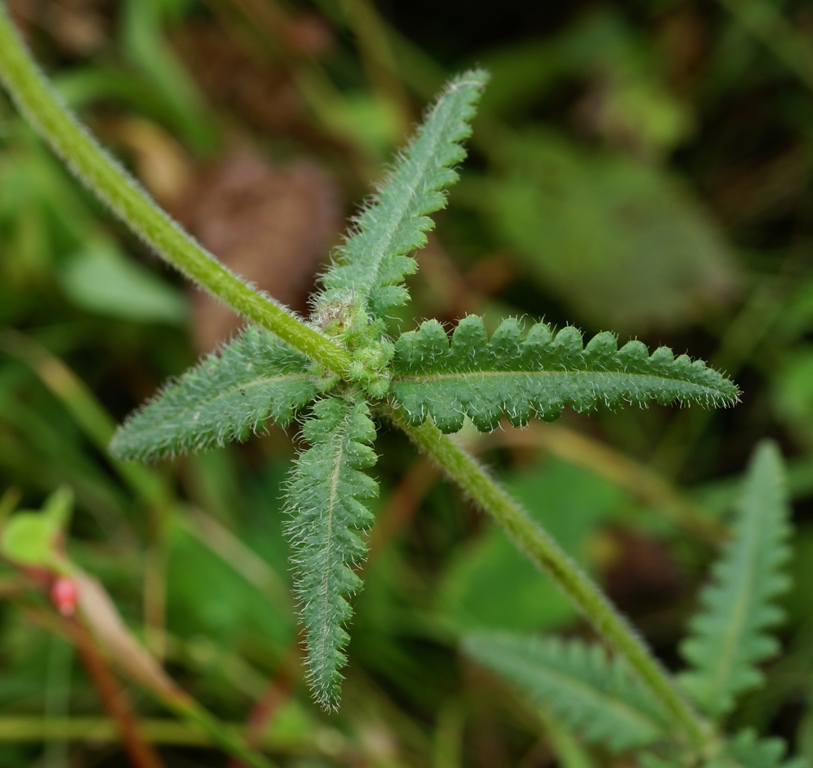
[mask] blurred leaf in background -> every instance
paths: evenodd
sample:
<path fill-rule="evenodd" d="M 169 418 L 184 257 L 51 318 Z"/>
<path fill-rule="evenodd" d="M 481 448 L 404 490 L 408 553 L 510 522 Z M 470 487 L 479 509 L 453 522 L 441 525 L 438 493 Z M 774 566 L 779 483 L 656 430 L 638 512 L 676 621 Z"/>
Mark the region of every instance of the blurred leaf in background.
<path fill-rule="evenodd" d="M 551 630 L 563 627 L 575 619 L 576 613 L 566 598 L 552 583 L 540 578 L 537 570 L 513 545 L 501 530 L 488 528 L 477 540 L 470 542 L 452 558 L 442 583 L 438 608 L 440 620 L 451 623 L 457 633 L 478 628 L 490 628 Z M 548 460 L 537 468 L 524 470 L 506 479 L 509 491 L 533 513 L 536 519 L 579 564 L 593 570 L 590 562 L 591 544 L 595 543 L 598 525 L 611 519 L 621 497 L 617 488 L 588 471 L 554 460 Z"/>
<path fill-rule="evenodd" d="M 61 271 L 60 278 L 65 294 L 82 309 L 108 316 L 138 321 L 183 325 L 187 317 L 187 302 L 182 294 L 131 259 L 122 254 L 114 244 L 102 242 L 88 242 L 83 249 L 74 253 Z"/>
<path fill-rule="evenodd" d="M 704 307 L 714 307 L 733 298 L 739 278 L 732 254 L 716 227 L 684 190 L 664 173 L 630 157 L 598 150 L 582 150 L 564 137 L 537 131 L 514 140 L 505 146 L 507 171 L 503 178 L 495 179 L 487 199 L 493 204 L 489 213 L 501 239 L 513 246 L 543 287 L 564 297 L 582 319 L 597 327 L 609 326 L 623 332 L 683 325 L 698 316 Z"/>

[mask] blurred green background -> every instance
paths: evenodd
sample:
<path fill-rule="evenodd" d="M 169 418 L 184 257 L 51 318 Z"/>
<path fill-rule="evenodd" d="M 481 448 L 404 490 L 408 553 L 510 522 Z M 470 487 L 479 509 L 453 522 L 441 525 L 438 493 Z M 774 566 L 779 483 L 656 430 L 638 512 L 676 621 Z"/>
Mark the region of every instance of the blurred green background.
<path fill-rule="evenodd" d="M 769 666 L 767 687 L 749 697 L 732 722 L 778 734 L 813 761 L 813 518 L 813 9 L 801 0 L 673 0 L 545 4 L 507 0 L 484 11 L 459 2 L 203 0 L 11 0 L 9 8 L 60 95 L 169 211 L 232 268 L 299 311 L 350 216 L 448 74 L 475 64 L 493 73 L 466 163 L 410 285 L 415 301 L 402 329 L 427 316 L 449 321 L 476 311 L 492 326 L 508 314 L 601 330 L 702 357 L 734 378 L 744 391 L 740 406 L 720 413 L 665 407 L 564 417 L 560 423 L 463 437 L 533 514 L 598 579 L 670 666 L 716 546 L 735 483 L 758 439 L 777 438 L 788 461 L 797 532 L 782 656 Z M 312 704 L 302 677 L 279 500 L 297 437 L 277 429 L 246 444 L 145 468 L 113 462 L 104 450 L 114 423 L 238 328 L 238 320 L 171 273 L 71 178 L 0 95 L 0 515 L 38 507 L 59 487 L 71 488 L 77 500 L 64 547 L 70 558 L 102 583 L 128 627 L 181 687 L 226 723 L 254 723 L 253 734 L 282 766 L 480 767 L 568 765 L 566 732 L 456 651 L 458 633 L 478 626 L 589 635 L 562 597 L 398 435 L 384 430 L 379 442 L 381 486 L 364 591 L 357 597 L 342 710 L 327 716 Z M 36 576 L 0 562 L 0 766 L 108 767 L 128 765 L 82 650 L 77 651 Z M 111 637 L 107 647 L 125 668 L 116 678 L 165 766 L 222 766 L 229 760 L 188 724 L 170 717 L 127 664 L 128 646 Z M 592 752 L 589 765 L 630 765 Z"/>

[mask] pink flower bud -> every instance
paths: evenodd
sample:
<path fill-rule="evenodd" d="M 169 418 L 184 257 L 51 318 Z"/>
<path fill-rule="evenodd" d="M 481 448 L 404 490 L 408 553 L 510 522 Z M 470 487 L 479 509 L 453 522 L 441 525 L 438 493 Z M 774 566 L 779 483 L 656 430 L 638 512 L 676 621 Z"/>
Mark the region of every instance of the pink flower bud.
<path fill-rule="evenodd" d="M 50 595 L 52 602 L 62 616 L 66 617 L 70 617 L 74 615 L 78 601 L 78 588 L 76 582 L 70 578 L 60 576 L 55 579 L 51 586 Z"/>

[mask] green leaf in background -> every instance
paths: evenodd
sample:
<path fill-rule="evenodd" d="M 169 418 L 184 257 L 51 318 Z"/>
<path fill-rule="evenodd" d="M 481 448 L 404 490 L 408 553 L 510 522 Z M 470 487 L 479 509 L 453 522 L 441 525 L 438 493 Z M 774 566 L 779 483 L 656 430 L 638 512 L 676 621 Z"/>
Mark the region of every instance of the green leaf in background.
<path fill-rule="evenodd" d="M 192 524 L 179 521 L 173 523 L 168 539 L 167 572 L 167 612 L 171 631 L 178 636 L 192 639 L 202 635 L 212 644 L 234 652 L 247 647 L 264 647 L 264 655 L 272 651 L 276 658 L 284 655 L 286 647 L 295 639 L 296 628 L 287 599 L 281 602 L 279 591 L 269 577 L 259 580 L 265 571 L 272 572 L 272 566 L 250 547 L 250 542 L 240 542 L 244 549 L 242 560 L 230 562 L 226 554 L 240 555 L 228 539 L 221 541 L 215 533 L 204 529 L 206 540 L 215 546 L 204 546 L 200 535 L 192 535 Z M 249 558 L 255 558 L 264 564 L 262 572 Z M 269 518 L 276 510 L 267 510 Z M 279 579 L 284 584 L 284 573 Z M 254 576 L 253 582 L 246 575 Z"/>
<path fill-rule="evenodd" d="M 813 330 L 813 283 L 807 279 L 803 279 L 794 284 L 793 288 L 783 303 L 783 311 L 776 319 L 776 334 L 784 340 L 798 340 Z"/>
<path fill-rule="evenodd" d="M 324 116 L 331 128 L 350 139 L 356 144 L 367 149 L 376 157 L 383 157 L 392 150 L 393 144 L 400 139 L 400 117 L 394 104 L 367 92 L 347 92 L 340 100 L 327 102 Z"/>
<path fill-rule="evenodd" d="M 754 731 L 749 729 L 741 732 L 729 740 L 725 747 L 725 754 L 703 765 L 702 768 L 806 768 L 807 762 L 800 758 L 787 761 L 783 760 L 786 750 L 786 743 L 781 738 L 758 739 Z"/>
<path fill-rule="evenodd" d="M 361 680 L 371 675 L 382 686 L 393 691 L 399 700 L 411 702 L 418 706 L 436 707 L 435 689 L 438 683 L 438 669 L 433 662 L 438 657 L 448 658 L 445 641 L 438 642 L 438 624 L 434 616 L 426 610 L 426 601 L 434 596 L 435 588 L 404 554 L 400 547 L 389 545 L 384 556 L 375 556 L 364 564 L 364 588 L 353 600 L 352 638 L 353 665 L 363 671 Z M 356 678 L 355 695 L 360 691 Z M 343 706 L 350 704 L 351 712 L 354 703 L 345 701 Z M 450 677 L 456 673 L 445 668 Z"/>
<path fill-rule="evenodd" d="M 669 719 L 638 683 L 620 660 L 609 658 L 601 646 L 572 640 L 483 632 L 466 636 L 462 643 L 465 652 L 545 706 L 588 740 L 616 753 L 651 744 L 658 740 L 669 728 Z"/>
<path fill-rule="evenodd" d="M 790 558 L 790 536 L 789 511 L 781 456 L 774 444 L 765 442 L 757 449 L 749 467 L 733 525 L 733 536 L 713 570 L 712 582 L 701 593 L 701 610 L 691 621 L 688 639 L 681 645 L 681 652 L 691 667 L 681 677 L 681 682 L 704 711 L 716 716 L 725 715 L 734 707 L 737 696 L 760 685 L 764 676 L 758 665 L 778 652 L 780 643 L 769 633 L 785 616 L 775 602 L 791 585 L 784 569 Z"/>
<path fill-rule="evenodd" d="M 59 569 L 66 563 L 58 549 L 60 539 L 64 534 L 73 506 L 73 492 L 68 488 L 60 488 L 47 499 L 40 511 L 22 511 L 12 516 L 4 525 L 0 545 L 0 553 L 9 560 L 22 566 L 38 566 Z"/>
<path fill-rule="evenodd" d="M 673 327 L 695 319 L 704 307 L 715 307 L 733 296 L 739 279 L 728 245 L 698 204 L 666 172 L 616 153 L 582 150 L 564 138 L 549 132 L 536 131 L 517 138 L 506 148 L 506 175 L 493 182 L 488 197 L 492 224 L 499 236 L 513 247 L 543 288 L 564 297 L 583 318 L 593 325 L 625 330 L 656 326 Z"/>
<path fill-rule="evenodd" d="M 778 418 L 785 423 L 791 431 L 808 441 L 813 440 L 813 347 L 809 344 L 800 344 L 795 348 L 794 353 L 776 368 L 773 377 L 773 406 Z"/>
<path fill-rule="evenodd" d="M 64 291 L 77 306 L 107 316 L 142 322 L 158 322 L 181 326 L 186 322 L 188 313 L 186 299 L 182 292 L 169 284 L 132 259 L 125 256 L 111 242 L 92 242 L 72 254 L 58 275 Z"/>
<path fill-rule="evenodd" d="M 611 143 L 647 156 L 657 156 L 669 151 L 685 140 L 693 125 L 692 105 L 676 95 L 668 77 L 662 51 L 652 39 L 636 32 L 619 8 L 594 7 L 557 35 L 514 42 L 509 46 L 490 51 L 479 62 L 492 74 L 492 82 L 483 99 L 482 112 L 509 118 L 514 124 L 569 79 L 578 84 L 582 90 L 580 101 L 582 108 L 578 117 L 581 126 Z"/>
<path fill-rule="evenodd" d="M 526 630 L 558 628 L 575 619 L 577 613 L 558 588 L 548 580 L 540 577 L 539 571 L 519 552 L 499 528 L 488 528 L 479 538 L 458 552 L 447 569 L 440 589 L 438 614 L 458 632 L 481 628 Z M 547 459 L 542 463 L 507 480 L 507 486 L 512 496 L 532 511 L 534 517 L 577 563 L 591 571 L 588 552 L 600 524 L 610 518 L 619 505 L 622 495 L 616 486 L 581 468 L 553 459 Z"/>
<path fill-rule="evenodd" d="M 125 0 L 121 16 L 121 43 L 129 59 L 149 80 L 154 92 L 154 100 L 160 103 L 172 118 L 171 127 L 181 135 L 185 142 L 199 152 L 211 151 L 216 146 L 216 124 L 194 81 L 179 62 L 172 48 L 168 43 L 163 27 L 164 19 L 176 13 L 178 9 L 164 0 Z"/>

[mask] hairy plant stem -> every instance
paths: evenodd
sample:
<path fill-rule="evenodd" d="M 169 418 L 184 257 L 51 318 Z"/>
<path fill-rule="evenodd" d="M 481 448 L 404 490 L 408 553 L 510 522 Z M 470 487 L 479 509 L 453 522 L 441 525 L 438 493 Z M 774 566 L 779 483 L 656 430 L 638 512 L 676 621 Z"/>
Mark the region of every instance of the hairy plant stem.
<path fill-rule="evenodd" d="M 304 324 L 289 311 L 255 290 L 229 270 L 185 232 L 154 202 L 137 182 L 112 158 L 104 151 L 61 103 L 22 44 L 8 16 L 4 3 L 0 2 L 0 79 L 19 109 L 76 175 L 137 234 L 153 247 L 158 254 L 187 277 L 246 317 L 263 326 L 334 373 L 344 374 L 350 364 L 350 355 L 313 328 Z"/>
<path fill-rule="evenodd" d="M 378 411 L 404 431 L 411 440 L 443 469 L 444 473 L 465 491 L 473 501 L 502 527 L 518 547 L 560 587 L 595 628 L 626 661 L 672 716 L 682 731 L 690 748 L 698 754 L 703 754 L 710 748 L 714 738 L 712 729 L 691 706 L 674 684 L 669 674 L 658 662 L 634 630 L 591 580 L 545 531 L 530 519 L 526 512 L 492 479 L 472 455 L 427 421 L 419 427 L 412 427 L 399 411 L 390 406 L 381 406 Z"/>
<path fill-rule="evenodd" d="M 170 264 L 241 313 L 272 332 L 334 373 L 345 375 L 350 363 L 349 354 L 281 307 L 250 288 L 187 235 L 146 195 L 132 178 L 98 146 L 56 98 L 18 38 L 0 2 L 0 78 L 20 108 L 73 172 Z M 701 755 L 709 749 L 715 735 L 673 684 L 669 676 L 620 614 L 550 537 L 487 475 L 475 459 L 431 424 L 413 427 L 394 409 L 383 405 L 380 411 L 408 434 L 480 507 L 491 515 L 529 557 L 552 577 L 608 642 L 620 653 L 673 716 L 691 749 Z M 199 712 L 183 712 L 205 725 Z"/>

